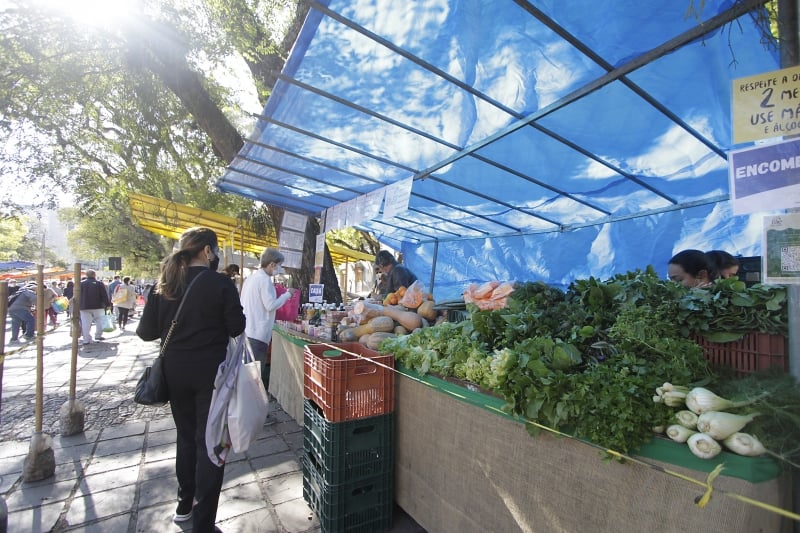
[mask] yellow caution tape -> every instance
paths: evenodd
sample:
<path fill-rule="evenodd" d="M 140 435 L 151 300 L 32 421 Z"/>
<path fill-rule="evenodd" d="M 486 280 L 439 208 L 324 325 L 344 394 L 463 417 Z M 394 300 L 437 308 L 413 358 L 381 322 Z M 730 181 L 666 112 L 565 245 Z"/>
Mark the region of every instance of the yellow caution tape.
<path fill-rule="evenodd" d="M 708 504 L 711 499 L 713 491 L 713 482 L 723 470 L 724 466 L 723 464 L 718 464 L 708 475 L 705 482 L 706 490 L 704 494 L 696 501 L 696 505 L 701 508 L 703 508 Z"/>

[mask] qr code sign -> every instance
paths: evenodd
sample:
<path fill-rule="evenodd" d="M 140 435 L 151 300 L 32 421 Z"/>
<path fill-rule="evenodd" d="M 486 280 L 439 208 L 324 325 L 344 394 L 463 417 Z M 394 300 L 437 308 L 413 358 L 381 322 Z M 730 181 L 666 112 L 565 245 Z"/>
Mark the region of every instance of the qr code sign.
<path fill-rule="evenodd" d="M 783 246 L 781 249 L 781 270 L 785 272 L 796 272 L 800 271 L 800 246 Z"/>

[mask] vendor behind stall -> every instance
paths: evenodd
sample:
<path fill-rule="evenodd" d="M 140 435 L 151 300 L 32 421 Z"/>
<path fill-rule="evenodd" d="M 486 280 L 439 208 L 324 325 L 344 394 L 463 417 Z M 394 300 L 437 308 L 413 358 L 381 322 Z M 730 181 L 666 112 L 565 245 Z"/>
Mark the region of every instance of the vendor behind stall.
<path fill-rule="evenodd" d="M 376 256 L 376 266 L 378 270 L 383 276 L 385 281 L 380 288 L 382 297 L 390 293 L 394 292 L 401 287 L 408 287 L 418 278 L 409 269 L 399 263 L 389 251 L 385 250 L 381 250 Z"/>
<path fill-rule="evenodd" d="M 727 252 L 722 250 L 712 250 L 705 253 L 712 267 L 719 277 L 725 279 L 736 277 L 740 267 L 739 261 L 734 256 Z"/>
<path fill-rule="evenodd" d="M 705 253 L 700 250 L 688 249 L 677 253 L 669 260 L 668 267 L 668 276 L 671 281 L 678 283 L 687 288 L 702 288 L 710 286 L 712 281 L 718 277 L 716 271 Z"/>

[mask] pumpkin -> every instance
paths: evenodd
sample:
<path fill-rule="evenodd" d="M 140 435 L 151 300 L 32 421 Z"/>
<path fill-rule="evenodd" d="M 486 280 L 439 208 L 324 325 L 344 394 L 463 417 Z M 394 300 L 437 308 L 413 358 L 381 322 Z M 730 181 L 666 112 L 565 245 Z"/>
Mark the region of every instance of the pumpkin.
<path fill-rule="evenodd" d="M 387 316 L 376 316 L 375 318 L 371 318 L 367 323 L 350 329 L 347 333 L 348 341 L 341 340 L 344 342 L 352 342 L 360 338 L 364 335 L 368 335 L 377 331 L 392 331 L 394 328 L 394 320 L 393 320 Z M 385 329 L 388 327 L 386 323 L 387 319 L 391 324 L 391 328 Z M 374 319 L 379 319 L 379 322 L 373 323 Z M 342 336 L 340 332 L 339 336 L 340 340 Z"/>
<path fill-rule="evenodd" d="M 356 332 L 356 328 L 346 328 L 338 332 L 338 338 L 340 342 L 357 342 L 359 337 Z"/>
<path fill-rule="evenodd" d="M 420 304 L 416 311 L 419 315 L 431 322 L 435 321 L 438 313 L 434 308 L 434 304 L 431 300 L 426 300 Z"/>
<path fill-rule="evenodd" d="M 375 332 L 369 336 L 366 345 L 369 349 L 377 350 L 380 344 L 384 339 L 388 338 L 395 337 L 395 334 L 390 332 Z"/>
<path fill-rule="evenodd" d="M 379 316 L 371 319 L 367 324 L 372 330 L 372 332 L 390 332 L 394 330 L 395 325 L 394 321 L 391 317 L 385 316 Z"/>
<path fill-rule="evenodd" d="M 377 316 L 386 316 L 390 317 L 396 322 L 404 327 L 410 332 L 422 326 L 422 319 L 415 311 L 406 311 L 393 307 L 382 306 L 378 304 L 370 303 L 363 301 L 358 301 L 353 308 L 354 313 L 364 316 L 368 315 Z"/>
<path fill-rule="evenodd" d="M 383 301 L 383 305 L 397 305 L 399 300 L 398 295 L 395 293 L 391 293 L 387 294 Z"/>

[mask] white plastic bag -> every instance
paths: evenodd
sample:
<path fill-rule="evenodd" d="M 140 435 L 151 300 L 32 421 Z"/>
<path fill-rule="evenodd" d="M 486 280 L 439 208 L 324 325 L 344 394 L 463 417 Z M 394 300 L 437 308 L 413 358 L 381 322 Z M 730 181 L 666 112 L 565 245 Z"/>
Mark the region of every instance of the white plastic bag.
<path fill-rule="evenodd" d="M 208 457 L 216 466 L 222 466 L 225 462 L 231 448 L 231 440 L 228 428 L 228 418 L 227 413 L 229 402 L 235 388 L 238 372 L 241 367 L 244 333 L 238 337 L 229 341 L 226 360 L 219 365 L 214 384 L 214 388 L 206 428 L 205 439 Z"/>
<path fill-rule="evenodd" d="M 261 377 L 261 362 L 255 359 L 249 343 L 245 336 L 244 341 L 245 349 L 243 350 L 244 360 L 239 369 L 235 387 L 228 404 L 228 428 L 233 451 L 237 453 L 246 451 L 261 433 L 268 413 L 269 404 L 267 395 Z"/>
<path fill-rule="evenodd" d="M 108 313 L 104 314 L 102 319 L 101 328 L 103 332 L 112 332 L 116 330 L 116 326 L 113 315 Z"/>

